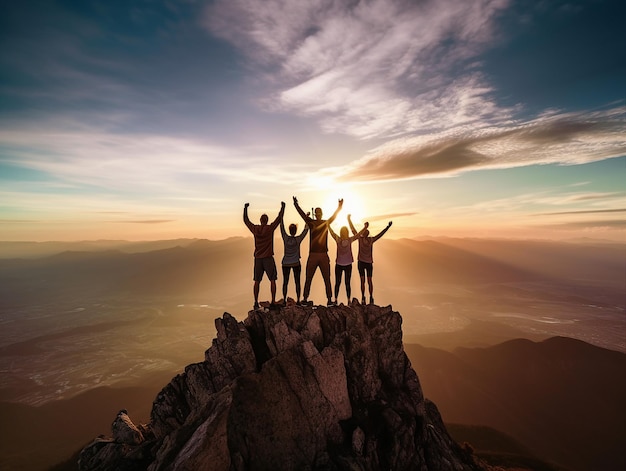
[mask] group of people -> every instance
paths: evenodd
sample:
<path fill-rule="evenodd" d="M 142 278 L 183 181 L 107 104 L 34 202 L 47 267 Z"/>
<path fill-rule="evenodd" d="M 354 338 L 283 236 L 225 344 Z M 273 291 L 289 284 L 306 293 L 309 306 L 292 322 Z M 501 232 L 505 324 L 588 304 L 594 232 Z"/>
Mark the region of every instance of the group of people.
<path fill-rule="evenodd" d="M 275 220 L 270 224 L 267 214 L 263 214 L 258 225 L 251 222 L 248 216 L 249 203 L 244 204 L 243 221 L 254 236 L 255 249 L 254 254 L 254 310 L 259 308 L 258 299 L 261 279 L 265 273 L 270 281 L 271 303 L 276 305 L 276 290 L 277 270 L 273 251 L 274 231 L 280 225 L 284 248 L 284 255 L 282 261 L 283 282 L 282 289 L 283 298 L 286 302 L 290 274 L 293 273 L 298 304 L 311 304 L 308 299 L 314 274 L 319 267 L 325 286 L 327 305 L 336 305 L 343 276 L 348 302 L 351 298 L 351 277 L 354 258 L 352 252 L 352 243 L 358 240 L 358 269 L 360 277 L 361 295 L 361 303 L 366 304 L 366 277 L 370 304 L 374 303 L 373 294 L 373 244 L 385 234 L 391 226 L 391 221 L 377 236 L 369 236 L 369 223 L 365 221 L 363 229 L 357 231 L 352 222 L 350 214 L 347 219 L 352 233 L 351 237 L 347 226 L 342 227 L 337 235 L 330 225 L 336 218 L 343 205 L 343 199 L 339 199 L 337 209 L 329 219 L 323 220 L 322 208 L 314 208 L 314 218 L 299 206 L 297 198 L 293 196 L 294 207 L 305 222 L 304 230 L 297 236 L 297 224 L 291 223 L 286 232 L 283 220 L 285 209 L 285 203 L 281 201 L 281 208 Z M 309 255 L 306 263 L 304 292 L 301 300 L 301 279 L 300 246 L 309 231 L 310 233 Z M 327 243 L 329 233 L 336 242 L 337 246 L 335 273 L 334 301 L 330 278 L 331 269 Z"/>

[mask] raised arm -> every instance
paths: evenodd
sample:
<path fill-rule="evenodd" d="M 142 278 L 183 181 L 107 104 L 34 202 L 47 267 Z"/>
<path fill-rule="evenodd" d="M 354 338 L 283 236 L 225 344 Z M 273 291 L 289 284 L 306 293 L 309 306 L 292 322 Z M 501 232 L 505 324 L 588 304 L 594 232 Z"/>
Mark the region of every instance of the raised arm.
<path fill-rule="evenodd" d="M 303 240 L 307 233 L 308 233 L 309 229 L 308 225 L 305 224 L 305 226 L 302 232 L 298 237 L 298 240 L 301 241 Z"/>
<path fill-rule="evenodd" d="M 329 227 L 329 231 L 333 239 L 336 241 L 338 240 L 338 236 L 333 230 L 331 226 L 329 224 L 328 229 Z"/>
<path fill-rule="evenodd" d="M 335 219 L 340 211 L 341 211 L 343 204 L 343 199 L 339 199 L 338 202 L 338 206 L 336 210 L 333 214 L 328 220 L 328 224 L 332 223 Z"/>
<path fill-rule="evenodd" d="M 246 226 L 248 227 L 250 231 L 253 231 L 254 226 L 249 219 L 248 215 L 248 211 L 249 203 L 245 203 L 244 205 L 243 216 L 243 220 Z"/>
<path fill-rule="evenodd" d="M 355 240 L 363 234 L 369 226 L 369 222 L 365 222 L 364 225 L 364 227 L 357 233 L 353 235 L 350 239 L 350 241 L 354 241 Z"/>
<path fill-rule="evenodd" d="M 347 220 L 351 230 L 354 235 L 355 235 L 358 233 L 355 228 L 352 222 L 351 218 L 351 214 L 348 214 L 347 216 Z"/>
<path fill-rule="evenodd" d="M 283 219 L 285 208 L 285 202 L 281 202 L 281 208 L 276 219 L 272 222 L 271 226 L 275 228 L 275 226 L 276 228 L 280 222 L 281 224 Z"/>
<path fill-rule="evenodd" d="M 392 221 L 390 221 L 387 226 L 387 227 L 383 229 L 380 233 L 373 238 L 373 242 L 377 241 L 380 238 L 388 231 L 392 224 Z"/>
<path fill-rule="evenodd" d="M 293 196 L 293 199 L 294 205 L 297 211 L 300 215 L 304 221 L 308 223 L 309 218 L 310 219 L 301 208 L 298 203 L 297 197 Z"/>

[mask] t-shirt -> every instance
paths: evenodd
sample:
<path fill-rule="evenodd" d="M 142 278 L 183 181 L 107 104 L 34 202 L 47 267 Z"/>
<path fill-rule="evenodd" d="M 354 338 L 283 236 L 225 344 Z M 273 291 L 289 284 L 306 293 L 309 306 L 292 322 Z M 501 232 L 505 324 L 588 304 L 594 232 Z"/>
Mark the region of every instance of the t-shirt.
<path fill-rule="evenodd" d="M 247 216 L 247 211 L 244 215 L 244 222 L 254 236 L 255 247 L 254 258 L 263 258 L 272 257 L 274 253 L 273 250 L 274 231 L 279 224 L 282 216 L 282 214 L 270 224 L 262 225 L 258 225 L 251 223 Z"/>
<path fill-rule="evenodd" d="M 359 237 L 358 239 L 359 247 L 358 260 L 364 262 L 369 263 L 373 263 L 373 248 L 374 238 L 369 236 L 367 237 Z"/>
<path fill-rule="evenodd" d="M 281 220 L 280 228 L 281 226 L 281 233 L 284 243 L 284 255 L 282 261 L 282 265 L 287 266 L 297 265 L 300 260 L 300 246 L 302 241 L 308 232 L 308 228 L 307 226 L 299 236 L 292 236 L 285 231 L 284 225 Z"/>
<path fill-rule="evenodd" d="M 310 239 L 310 253 L 328 253 L 327 238 L 329 225 L 327 220 L 320 220 L 308 218 L 306 221 L 311 232 Z"/>
<path fill-rule="evenodd" d="M 353 236 L 347 239 L 343 239 L 335 233 L 331 232 L 331 234 L 335 240 L 337 244 L 337 249 L 336 264 L 342 266 L 347 266 L 352 264 L 354 260 L 351 245 L 352 247 L 352 243 L 358 236 Z"/>
<path fill-rule="evenodd" d="M 254 236 L 255 245 L 254 258 L 265 258 L 273 256 L 273 250 L 274 230 L 276 229 L 276 225 L 266 224 L 268 225 L 252 225 L 254 226 L 251 230 Z"/>

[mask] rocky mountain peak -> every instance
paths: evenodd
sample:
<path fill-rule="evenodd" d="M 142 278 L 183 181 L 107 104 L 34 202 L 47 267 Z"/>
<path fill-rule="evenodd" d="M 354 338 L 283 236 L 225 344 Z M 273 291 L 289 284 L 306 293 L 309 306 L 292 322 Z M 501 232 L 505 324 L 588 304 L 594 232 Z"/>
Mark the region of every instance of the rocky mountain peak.
<path fill-rule="evenodd" d="M 82 451 L 79 466 L 81 470 L 269 470 L 480 470 L 469 454 L 450 438 L 435 405 L 424 398 L 418 378 L 403 349 L 400 314 L 391 308 L 360 304 L 355 300 L 348 306 L 299 306 L 290 301 L 286 306 L 265 312 L 251 311 L 242 323 L 227 313 L 216 320 L 217 335 L 202 362 L 189 365 L 158 394 L 154 402 L 149 424 L 135 426 L 123 409 L 113 423 L 113 439 L 98 438 Z"/>

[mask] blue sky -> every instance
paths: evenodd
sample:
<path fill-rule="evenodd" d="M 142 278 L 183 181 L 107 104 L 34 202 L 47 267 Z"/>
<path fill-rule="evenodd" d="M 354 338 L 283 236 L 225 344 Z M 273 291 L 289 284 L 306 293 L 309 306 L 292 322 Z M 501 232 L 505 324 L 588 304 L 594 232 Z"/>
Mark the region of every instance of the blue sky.
<path fill-rule="evenodd" d="M 251 218 L 278 212 L 281 200 L 288 202 L 287 220 L 297 220 L 290 196 L 297 195 L 304 207 L 321 206 L 329 215 L 340 196 L 346 199 L 346 212 L 381 225 L 393 218 L 393 237 L 413 237 L 425 235 L 625 239 L 626 177 L 626 6 L 620 1 L 510 1 L 506 0 L 368 1 L 225 0 L 213 1 L 46 1 L 2 2 L 0 16 L 0 240 L 152 239 L 182 237 L 222 238 L 247 233 L 240 219 L 243 203 L 250 202 Z"/>

